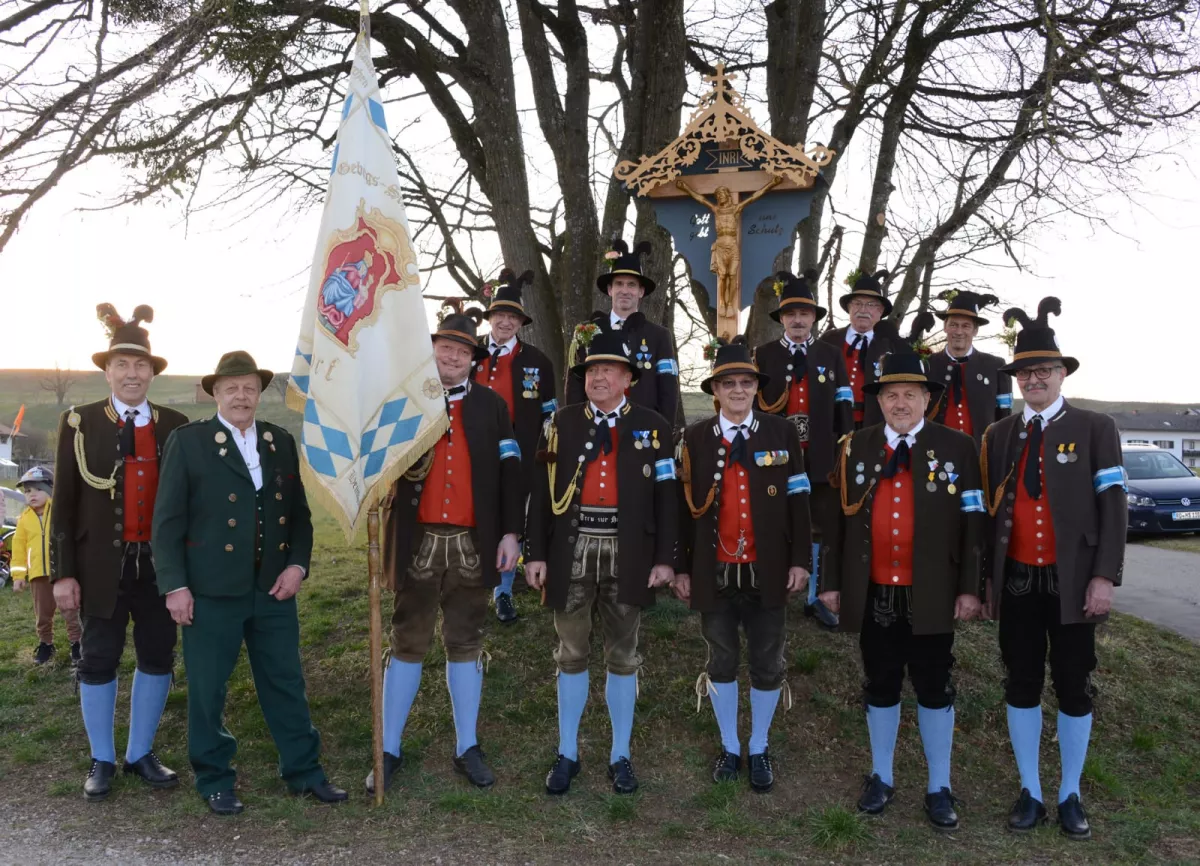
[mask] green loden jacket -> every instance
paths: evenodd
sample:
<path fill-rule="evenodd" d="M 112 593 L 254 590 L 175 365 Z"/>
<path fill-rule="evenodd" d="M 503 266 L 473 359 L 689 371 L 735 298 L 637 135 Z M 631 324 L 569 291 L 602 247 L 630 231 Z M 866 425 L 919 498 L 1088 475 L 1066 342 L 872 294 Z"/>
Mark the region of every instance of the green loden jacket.
<path fill-rule="evenodd" d="M 187 586 L 196 595 L 223 597 L 244 595 L 256 587 L 267 592 L 284 569 L 294 564 L 308 572 L 313 542 L 311 515 L 300 476 L 297 450 L 293 437 L 283 428 L 261 421 L 255 422 L 263 474 L 261 566 L 255 571 L 256 493 L 252 477 L 227 428 L 215 417 L 181 426 L 168 440 L 162 461 L 153 524 L 152 541 L 158 588 L 162 594 Z"/>

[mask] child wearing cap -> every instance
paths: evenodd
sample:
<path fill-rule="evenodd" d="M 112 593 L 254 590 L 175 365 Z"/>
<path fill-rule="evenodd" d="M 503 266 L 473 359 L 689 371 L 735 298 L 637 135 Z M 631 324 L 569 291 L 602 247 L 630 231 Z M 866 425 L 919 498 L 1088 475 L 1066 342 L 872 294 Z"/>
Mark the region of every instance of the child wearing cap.
<path fill-rule="evenodd" d="M 35 467 L 23 475 L 17 486 L 26 494 L 27 506 L 18 519 L 12 542 L 12 574 L 14 591 L 21 592 L 28 583 L 32 592 L 37 634 L 39 643 L 34 653 L 34 662 L 39 665 L 45 664 L 54 656 L 53 621 L 56 605 L 49 577 L 50 565 L 50 523 L 53 476 L 49 469 Z M 63 610 L 62 615 L 67 628 L 72 664 L 80 660 L 81 625 L 78 610 Z"/>

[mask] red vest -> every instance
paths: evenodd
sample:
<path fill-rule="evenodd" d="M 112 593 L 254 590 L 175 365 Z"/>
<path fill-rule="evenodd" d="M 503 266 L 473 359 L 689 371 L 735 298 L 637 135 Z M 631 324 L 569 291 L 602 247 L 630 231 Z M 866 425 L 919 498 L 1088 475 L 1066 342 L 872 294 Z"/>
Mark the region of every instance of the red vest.
<path fill-rule="evenodd" d="M 792 415 L 800 413 L 808 413 L 807 375 L 805 374 L 792 382 L 790 387 L 789 398 L 787 406 L 787 414 Z"/>
<path fill-rule="evenodd" d="M 476 525 L 473 499 L 470 456 L 461 417 L 463 401 L 449 402 L 450 429 L 437 442 L 431 467 L 426 479 L 418 511 L 418 519 L 420 523 L 472 527 Z"/>
<path fill-rule="evenodd" d="M 154 422 L 135 428 L 135 456 L 126 456 L 125 461 L 124 484 L 124 522 L 123 539 L 127 542 L 149 542 L 151 538 L 151 528 L 158 481 L 158 467 L 157 446 Z M 126 422 L 122 420 L 117 423 L 122 428 Z"/>
<path fill-rule="evenodd" d="M 959 365 L 951 361 L 948 368 L 952 376 L 962 376 L 961 402 L 955 402 L 953 395 L 953 379 L 946 387 L 946 409 L 944 417 L 944 424 L 952 429 L 958 430 L 970 436 L 974 434 L 969 410 L 966 381 L 966 363 Z"/>
<path fill-rule="evenodd" d="M 729 459 L 725 466 L 721 490 L 722 494 L 718 514 L 718 538 L 717 561 L 727 563 L 744 563 L 756 561 L 756 554 L 750 494 L 746 468 Z M 745 542 L 741 556 L 736 555 L 740 538 Z M 726 445 L 731 443 L 726 439 Z"/>
<path fill-rule="evenodd" d="M 515 419 L 515 404 L 513 388 L 512 369 L 514 356 L 517 346 L 514 344 L 514 349 L 503 355 L 493 369 L 490 357 L 478 366 L 475 379 L 497 393 L 506 401 L 510 415 L 510 422 Z"/>
<path fill-rule="evenodd" d="M 590 463 L 585 465 L 585 472 L 583 488 L 581 494 L 581 506 L 617 507 L 618 503 L 617 466 L 618 448 L 618 440 L 616 427 L 611 427 L 612 451 L 606 455 L 602 452 Z M 600 447 L 599 441 L 596 441 L 596 448 Z"/>
<path fill-rule="evenodd" d="M 1025 488 L 1023 479 L 1029 450 L 1024 451 L 1011 482 L 1016 484 L 1016 496 L 1014 502 L 1012 534 L 1007 556 L 1025 565 L 1044 566 L 1056 563 L 1055 539 L 1044 469 L 1045 441 L 1043 437 L 1042 454 L 1038 455 L 1041 480 L 1042 496 L 1037 501 L 1031 498 Z"/>
<path fill-rule="evenodd" d="M 896 586 L 912 586 L 913 539 L 914 529 L 913 504 L 913 478 L 910 470 L 902 469 L 891 479 L 882 479 L 873 503 L 871 579 L 873 583 Z M 894 448 L 886 447 L 885 462 L 891 458 Z"/>

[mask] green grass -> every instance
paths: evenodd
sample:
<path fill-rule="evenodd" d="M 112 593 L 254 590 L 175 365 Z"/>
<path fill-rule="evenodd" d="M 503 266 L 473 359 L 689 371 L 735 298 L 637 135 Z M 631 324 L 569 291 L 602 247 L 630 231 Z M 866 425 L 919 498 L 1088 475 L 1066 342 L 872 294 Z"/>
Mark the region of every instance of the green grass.
<path fill-rule="evenodd" d="M 1178 535 L 1160 536 L 1148 536 L 1132 538 L 1131 542 L 1161 549 L 1171 550 L 1194 553 L 1200 553 L 1200 534 L 1187 533 Z"/>
<path fill-rule="evenodd" d="M 789 676 L 795 707 L 777 715 L 770 739 L 778 778 L 774 792 L 756 796 L 745 781 L 714 786 L 708 775 L 720 741 L 707 701 L 697 714 L 693 686 L 707 656 L 697 618 L 672 600 L 647 613 L 641 650 L 645 657 L 632 755 L 643 786 L 634 798 L 612 795 L 605 773 L 610 739 L 599 640 L 594 646 L 591 693 L 580 736 L 583 771 L 566 797 L 547 798 L 542 787 L 557 744 L 552 621 L 530 592 L 517 595 L 520 622 L 508 628 L 490 627 L 485 646 L 493 656 L 484 687 L 479 736 L 499 779 L 492 791 L 471 790 L 450 766 L 454 737 L 440 646 L 430 653 L 423 685 L 405 733 L 406 761 L 384 806 L 376 810 L 361 791 L 371 758 L 365 549 L 345 547 L 330 518 L 320 517 L 312 573 L 300 597 L 302 655 L 314 720 L 322 734 L 325 765 L 332 779 L 351 791 L 351 802 L 334 810 L 286 796 L 244 656 L 231 679 L 226 720 L 238 742 L 238 791 L 249 810 L 234 823 L 214 823 L 192 789 L 186 749 L 186 681 L 171 693 L 155 749 L 184 779 L 176 792 L 153 792 L 120 777 L 109 805 L 82 805 L 79 791 L 88 766 L 86 741 L 66 663 L 34 668 L 30 594 L 0 593 L 0 782 L 19 792 L 22 806 L 69 821 L 76 830 L 177 838 L 219 859 L 250 838 L 264 846 L 352 849 L 359 860 L 597 863 L 859 862 L 976 864 L 1046 862 L 1114 863 L 1200 860 L 1200 671 L 1200 647 L 1130 617 L 1118 616 L 1100 632 L 1097 717 L 1082 789 L 1095 832 L 1088 845 L 1071 844 L 1049 827 L 1030 838 L 1010 838 L 1003 821 L 1018 786 L 1006 732 L 995 625 L 976 622 L 960 629 L 955 646 L 959 714 L 952 773 L 963 827 L 950 841 L 933 834 L 921 813 L 926 771 L 911 697 L 907 692 L 896 753 L 897 798 L 883 817 L 863 820 L 852 810 L 870 757 L 860 701 L 861 674 L 855 637 L 822 632 L 795 607 L 790 613 Z M 1052 792 L 1058 783 L 1053 701 L 1048 694 L 1042 758 L 1043 786 Z M 133 660 L 129 651 L 121 670 L 116 749 L 123 752 Z M 749 728 L 748 688 L 742 677 L 742 737 Z"/>

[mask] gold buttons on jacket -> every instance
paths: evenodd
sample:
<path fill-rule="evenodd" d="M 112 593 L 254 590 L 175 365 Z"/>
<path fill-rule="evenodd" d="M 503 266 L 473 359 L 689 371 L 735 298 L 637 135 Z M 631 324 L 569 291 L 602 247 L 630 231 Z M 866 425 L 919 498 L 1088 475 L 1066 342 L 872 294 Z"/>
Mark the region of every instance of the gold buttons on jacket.
<path fill-rule="evenodd" d="M 230 493 L 228 498 L 230 502 L 236 502 L 238 496 L 234 493 Z"/>
<path fill-rule="evenodd" d="M 233 552 L 234 548 L 232 544 L 226 544 L 224 548 L 226 552 Z"/>
<path fill-rule="evenodd" d="M 228 526 L 233 529 L 236 525 L 236 519 L 232 518 L 231 517 L 228 521 Z"/>

